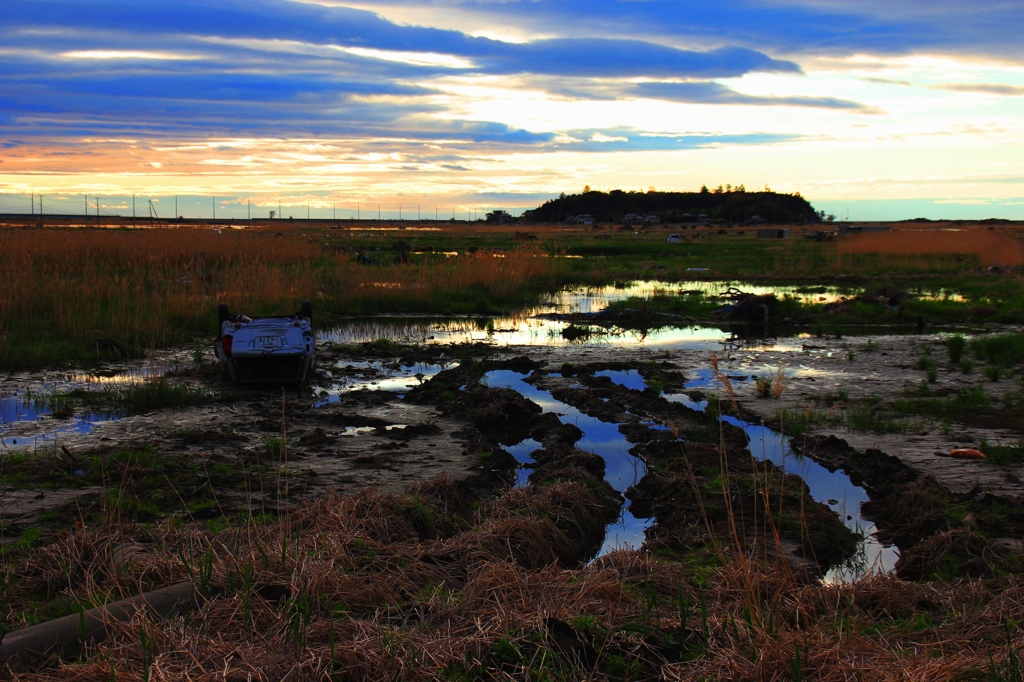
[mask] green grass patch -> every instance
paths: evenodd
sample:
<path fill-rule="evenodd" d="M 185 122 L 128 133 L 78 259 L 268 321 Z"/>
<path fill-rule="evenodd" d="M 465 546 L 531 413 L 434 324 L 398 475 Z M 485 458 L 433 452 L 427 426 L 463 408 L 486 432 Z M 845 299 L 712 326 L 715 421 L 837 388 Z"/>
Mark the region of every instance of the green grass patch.
<path fill-rule="evenodd" d="M 1016 333 L 977 338 L 971 341 L 971 349 L 978 358 L 990 363 L 1004 367 L 1010 367 L 1024 362 L 1024 334 Z"/>
<path fill-rule="evenodd" d="M 1018 465 L 1024 463 L 1024 439 L 1014 443 L 1002 443 L 1004 444 L 990 443 L 983 439 L 979 446 L 980 451 L 983 452 L 991 463 L 999 465 Z"/>
<path fill-rule="evenodd" d="M 25 398 L 38 407 L 52 411 L 64 408 L 84 408 L 101 413 L 115 413 L 138 414 L 160 409 L 185 407 L 210 403 L 217 399 L 215 394 L 191 382 L 172 382 L 163 376 L 155 379 L 139 381 L 121 385 L 109 385 L 98 391 L 79 390 L 41 395 L 28 393 Z"/>
<path fill-rule="evenodd" d="M 894 413 L 901 416 L 912 415 L 924 415 L 939 418 L 955 418 L 962 415 L 977 414 L 991 410 L 993 405 L 991 398 L 981 386 L 961 390 L 950 396 L 942 397 L 915 397 L 896 399 L 891 408 Z"/>

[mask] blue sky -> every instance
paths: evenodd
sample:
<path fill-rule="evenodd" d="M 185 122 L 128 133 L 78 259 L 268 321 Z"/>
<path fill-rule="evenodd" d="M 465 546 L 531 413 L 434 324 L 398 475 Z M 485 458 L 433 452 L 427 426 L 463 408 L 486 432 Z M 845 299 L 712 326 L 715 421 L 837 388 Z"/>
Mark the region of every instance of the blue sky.
<path fill-rule="evenodd" d="M 83 206 L 83 195 L 100 196 L 102 209 L 122 210 L 127 197 L 216 196 L 228 214 L 249 204 L 311 206 L 314 211 L 350 210 L 358 204 L 449 206 L 459 210 L 531 207 L 541 198 L 583 188 L 689 190 L 726 183 L 801 192 L 821 208 L 862 220 L 914 217 L 1024 217 L 1024 2 L 777 0 L 709 2 L 646 0 L 420 0 L 372 2 L 263 0 L 236 2 L 83 0 L 4 0 L 0 13 L 0 211 L 25 203 L 17 196 L 43 192 L 53 206 Z"/>

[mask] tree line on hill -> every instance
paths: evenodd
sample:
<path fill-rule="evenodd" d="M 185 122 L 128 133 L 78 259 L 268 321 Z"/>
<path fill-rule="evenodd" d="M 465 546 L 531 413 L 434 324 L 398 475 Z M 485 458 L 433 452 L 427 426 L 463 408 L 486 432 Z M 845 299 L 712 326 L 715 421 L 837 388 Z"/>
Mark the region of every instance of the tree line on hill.
<path fill-rule="evenodd" d="M 538 207 L 524 212 L 522 221 L 540 223 L 563 222 L 572 217 L 587 214 L 600 222 L 623 222 L 628 215 L 654 215 L 663 223 L 678 223 L 697 222 L 702 215 L 711 221 L 732 224 L 752 222 L 787 223 L 814 223 L 825 219 L 824 212 L 816 212 L 810 203 L 798 193 L 790 194 L 776 193 L 767 188 L 763 191 L 749 192 L 741 185 L 734 187 L 728 185 L 711 190 L 704 186 L 697 192 L 676 192 L 612 190 L 608 192 L 594 191 L 587 186 L 581 194 L 562 194 Z"/>

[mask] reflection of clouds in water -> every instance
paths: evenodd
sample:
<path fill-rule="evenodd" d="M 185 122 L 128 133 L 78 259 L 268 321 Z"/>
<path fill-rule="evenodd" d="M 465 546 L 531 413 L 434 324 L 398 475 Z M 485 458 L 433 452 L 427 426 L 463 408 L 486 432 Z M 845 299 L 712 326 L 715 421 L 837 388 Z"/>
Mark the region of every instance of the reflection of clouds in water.
<path fill-rule="evenodd" d="M 836 289 L 800 293 L 799 287 L 769 287 L 737 282 L 693 282 L 671 283 L 652 281 L 637 281 L 623 287 L 615 286 L 568 288 L 544 297 L 539 305 L 513 315 L 492 318 L 475 316 L 440 319 L 427 316 L 388 316 L 355 319 L 343 326 L 318 332 L 320 340 L 344 343 L 361 343 L 383 338 L 409 343 L 462 343 L 487 342 L 503 345 L 565 346 L 580 344 L 561 337 L 567 322 L 537 318 L 541 315 L 600 312 L 614 302 L 634 297 L 645 298 L 660 295 L 682 295 L 688 292 L 714 296 L 733 286 L 755 294 L 773 293 L 813 301 L 821 297 L 840 296 Z M 597 332 L 586 341 L 587 345 L 673 348 L 712 349 L 729 340 L 730 334 L 717 328 L 690 326 L 658 329 L 646 332 L 632 331 Z M 801 349 L 799 344 L 778 343 L 774 340 L 736 341 L 736 349 L 756 347 L 760 350 L 794 351 Z"/>
<path fill-rule="evenodd" d="M 584 434 L 575 446 L 582 450 L 595 453 L 604 459 L 606 467 L 605 478 L 614 489 L 621 493 L 641 479 L 646 473 L 644 462 L 628 453 L 631 445 L 618 430 L 618 424 L 605 422 L 584 414 L 570 405 L 560 402 L 549 393 L 523 381 L 528 375 L 506 370 L 498 370 L 487 373 L 481 380 L 484 385 L 494 388 L 510 388 L 541 406 L 543 411 L 556 414 L 562 423 L 576 425 Z M 644 541 L 644 530 L 653 523 L 653 519 L 638 519 L 629 511 L 627 498 L 620 519 L 607 526 L 605 540 L 598 556 L 603 555 L 615 549 L 626 547 L 639 548 Z"/>
<path fill-rule="evenodd" d="M 42 401 L 37 401 L 23 395 L 0 398 L 0 434 L 16 423 L 47 421 L 47 427 L 52 423 L 55 428 L 42 428 L 36 433 L 29 435 L 10 435 L 0 438 L 0 446 L 7 448 L 22 448 L 33 449 L 44 446 L 52 446 L 62 434 L 85 434 L 91 432 L 96 424 L 119 418 L 121 414 L 77 408 L 70 418 L 62 420 L 49 419 L 54 409 Z"/>
<path fill-rule="evenodd" d="M 101 373 L 73 372 L 47 375 L 44 380 L 29 387 L 0 397 L 0 432 L 9 431 L 17 423 L 36 422 L 40 428 L 34 428 L 34 433 L 23 435 L 6 435 L 0 438 L 0 446 L 8 448 L 35 448 L 54 445 L 59 437 L 66 434 L 89 434 L 97 424 L 121 418 L 124 412 L 71 405 L 71 416 L 65 419 L 52 419 L 55 405 L 52 397 L 76 390 L 89 391 L 101 391 L 109 387 L 117 387 L 140 383 L 165 374 L 172 366 L 163 362 L 140 361 L 130 364 L 121 370 Z"/>
<path fill-rule="evenodd" d="M 443 370 L 458 367 L 459 363 L 434 364 L 420 363 L 395 367 L 389 367 L 381 362 L 338 362 L 334 369 L 353 371 L 352 375 L 343 375 L 332 378 L 330 387 L 318 389 L 317 394 L 321 399 L 313 406 L 321 407 L 327 404 L 339 402 L 341 397 L 345 393 L 367 389 L 401 393 L 425 382 Z"/>
<path fill-rule="evenodd" d="M 363 343 L 383 338 L 403 343 L 422 343 L 439 344 L 484 342 L 501 345 L 562 346 L 580 345 L 579 341 L 569 341 L 560 335 L 567 323 L 557 320 L 510 318 L 464 318 L 431 322 L 416 320 L 405 322 L 392 319 L 355 321 L 345 326 L 318 332 L 319 340 L 346 344 Z M 585 344 L 590 345 L 669 348 L 676 347 L 716 349 L 730 334 L 714 327 L 687 327 L 683 328 L 667 328 L 645 333 L 630 331 L 594 334 Z M 486 326 L 487 321 L 492 321 L 490 328 Z"/>
<path fill-rule="evenodd" d="M 752 455 L 759 460 L 768 460 L 786 472 L 800 476 L 807 484 L 813 498 L 834 510 L 849 528 L 864 535 L 862 566 L 843 566 L 830 570 L 825 577 L 826 582 L 849 580 L 867 571 L 887 573 L 891 571 L 898 556 L 897 550 L 882 546 L 875 538 L 876 527 L 874 523 L 861 517 L 861 505 L 870 499 L 864 489 L 853 484 L 847 475 L 841 471 L 832 472 L 810 458 L 795 454 L 789 446 L 789 437 L 762 425 L 757 425 L 724 415 L 722 420 L 744 429 L 750 438 L 749 448 Z"/>
<path fill-rule="evenodd" d="M 898 552 L 895 548 L 882 546 L 875 537 L 876 528 L 874 524 L 861 516 L 861 505 L 870 499 L 864 489 L 853 484 L 849 477 L 841 471 L 832 472 L 811 459 L 795 454 L 790 447 L 788 437 L 767 427 L 750 423 L 733 417 L 723 416 L 721 420 L 744 429 L 750 439 L 748 448 L 752 456 L 759 461 L 768 460 L 785 472 L 797 475 L 806 482 L 813 499 L 830 507 L 847 526 L 864 537 L 856 557 L 845 565 L 831 569 L 824 578 L 826 582 L 848 581 L 869 572 L 890 572 L 898 558 Z M 636 370 L 605 370 L 596 372 L 594 376 L 607 376 L 615 383 L 634 390 L 645 390 L 644 377 Z M 697 377 L 686 384 L 686 388 L 706 388 L 715 383 L 714 372 L 709 367 L 697 370 Z M 685 394 L 663 394 L 665 399 L 702 412 L 707 405 L 707 400 L 697 403 Z"/>

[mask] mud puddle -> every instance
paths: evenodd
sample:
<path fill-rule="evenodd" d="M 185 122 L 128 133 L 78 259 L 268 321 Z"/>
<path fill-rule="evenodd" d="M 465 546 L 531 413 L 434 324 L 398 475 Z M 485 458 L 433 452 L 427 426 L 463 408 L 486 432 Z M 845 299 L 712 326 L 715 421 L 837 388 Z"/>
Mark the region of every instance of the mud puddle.
<path fill-rule="evenodd" d="M 52 409 L 24 397 L 0 397 L 0 448 L 40 448 L 57 442 L 61 437 L 72 434 L 88 434 L 98 424 L 123 417 L 122 413 L 85 413 L 71 414 L 58 412 L 55 416 Z M 21 435 L 3 435 L 15 424 L 21 425 L 20 431 L 31 429 L 28 433 Z"/>
<path fill-rule="evenodd" d="M 112 409 L 105 410 L 87 407 L 73 407 L 61 403 L 56 397 L 72 391 L 101 392 L 108 389 L 142 382 L 164 374 L 172 369 L 172 364 L 141 362 L 122 367 L 111 368 L 106 371 L 59 373 L 22 383 L 15 389 L 0 396 L 0 447 L 9 449 L 35 448 L 52 446 L 65 436 L 90 433 L 98 425 L 123 418 L 127 411 Z"/>
<path fill-rule="evenodd" d="M 732 287 L 758 295 L 773 293 L 780 297 L 791 297 L 806 302 L 835 302 L 848 293 L 835 287 L 768 286 L 737 281 L 719 282 L 666 282 L 647 280 L 632 282 L 625 286 L 581 287 L 567 288 L 546 296 L 539 304 L 516 315 L 493 318 L 479 315 L 441 318 L 434 316 L 382 316 L 354 319 L 346 325 L 318 332 L 318 339 L 347 344 L 364 343 L 384 338 L 401 343 L 430 343 L 439 344 L 489 342 L 502 345 L 562 346 L 578 343 L 561 336 L 569 322 L 543 317 L 550 315 L 594 314 L 606 309 L 610 304 L 632 298 L 649 298 L 654 296 L 693 294 L 707 296 L 717 296 Z M 646 332 L 630 330 L 592 335 L 589 341 L 609 345 L 672 346 L 682 344 L 710 347 L 729 337 L 729 333 L 715 327 L 681 326 Z"/>
<path fill-rule="evenodd" d="M 509 370 L 496 370 L 486 373 L 479 382 L 491 388 L 509 388 L 540 406 L 543 412 L 555 414 L 562 423 L 576 426 L 583 434 L 576 444 L 579 449 L 599 455 L 605 461 L 605 480 L 621 495 L 646 474 L 646 465 L 628 452 L 632 446 L 619 431 L 618 424 L 602 421 L 556 399 L 550 393 L 525 382 L 529 375 Z M 630 511 L 627 497 L 620 517 L 617 521 L 608 525 L 606 535 L 598 556 L 620 548 L 638 548 L 643 544 L 644 532 L 654 520 L 638 518 Z M 526 439 L 508 449 L 521 464 L 517 477 L 521 484 L 529 476 L 532 452 L 540 448 L 540 443 Z"/>
<path fill-rule="evenodd" d="M 401 364 L 389 364 L 383 361 L 340 361 L 334 363 L 329 370 L 320 370 L 318 378 L 322 386 L 315 392 L 319 399 L 313 406 L 318 407 L 339 402 L 345 394 L 361 390 L 382 391 L 398 394 L 400 400 L 405 392 L 428 381 L 442 370 L 457 367 L 459 363 L 433 364 L 429 363 Z"/>
<path fill-rule="evenodd" d="M 724 415 L 722 420 L 744 430 L 749 438 L 748 451 L 758 461 L 769 461 L 786 473 L 798 475 L 807 485 L 813 499 L 826 505 L 838 514 L 848 528 L 863 536 L 856 558 L 846 565 L 829 570 L 824 577 L 825 582 L 849 581 L 869 573 L 890 573 L 900 555 L 894 547 L 883 545 L 877 538 L 875 524 L 861 515 L 861 504 L 871 499 L 865 489 L 854 484 L 842 470 L 831 471 L 809 458 L 795 453 L 790 446 L 788 437 L 763 425 Z M 609 377 L 613 383 L 633 390 L 642 391 L 647 388 L 645 378 L 636 370 L 602 370 L 594 375 Z M 694 401 L 687 393 L 663 394 L 665 399 L 701 412 L 707 407 L 707 400 Z M 698 371 L 698 377 L 686 383 L 687 388 L 706 388 L 718 384 L 712 369 Z M 731 377 L 731 381 L 742 380 L 748 377 Z"/>

